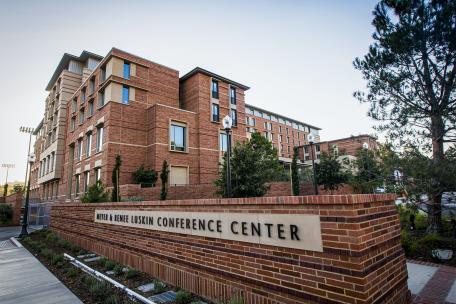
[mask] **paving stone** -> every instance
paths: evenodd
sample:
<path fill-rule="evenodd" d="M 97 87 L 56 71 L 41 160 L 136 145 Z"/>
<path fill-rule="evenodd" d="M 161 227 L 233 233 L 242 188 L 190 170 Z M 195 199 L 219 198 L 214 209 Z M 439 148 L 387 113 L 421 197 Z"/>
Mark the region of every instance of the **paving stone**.
<path fill-rule="evenodd" d="M 155 285 L 154 283 L 150 283 L 148 284 L 142 285 L 137 288 L 139 290 L 146 293 L 147 292 L 151 291 L 155 289 Z"/>
<path fill-rule="evenodd" d="M 100 260 L 102 258 L 99 256 L 94 257 L 85 259 L 83 260 L 88 263 Z"/>
<path fill-rule="evenodd" d="M 166 291 L 166 292 L 149 297 L 148 299 L 155 302 L 159 304 L 163 304 L 168 303 L 175 302 L 177 296 L 176 292 L 172 291 Z"/>
<path fill-rule="evenodd" d="M 409 288 L 412 294 L 416 295 L 420 293 L 424 287 L 435 273 L 438 268 L 436 267 L 423 265 L 412 263 L 407 263 L 407 268 L 409 276 L 408 283 Z"/>

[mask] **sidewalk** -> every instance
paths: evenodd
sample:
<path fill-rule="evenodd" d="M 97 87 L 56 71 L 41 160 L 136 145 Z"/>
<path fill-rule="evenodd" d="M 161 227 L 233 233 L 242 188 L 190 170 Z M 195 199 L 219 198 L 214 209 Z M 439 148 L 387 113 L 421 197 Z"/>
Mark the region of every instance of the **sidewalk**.
<path fill-rule="evenodd" d="M 413 304 L 443 304 L 456 303 L 456 267 L 445 266 L 429 263 L 414 261 L 407 261 L 407 265 L 409 278 L 408 282 L 409 288 L 412 294 Z"/>
<path fill-rule="evenodd" d="M 5 304 L 23 304 L 36 303 L 51 304 L 55 303 L 66 304 L 83 304 L 80 300 L 50 272 L 30 253 L 24 247 L 17 247 L 14 243 L 9 240 L 0 240 L 0 303 Z M 0 227 L 0 235 L 4 237 L 11 232 L 12 228 L 4 232 Z"/>

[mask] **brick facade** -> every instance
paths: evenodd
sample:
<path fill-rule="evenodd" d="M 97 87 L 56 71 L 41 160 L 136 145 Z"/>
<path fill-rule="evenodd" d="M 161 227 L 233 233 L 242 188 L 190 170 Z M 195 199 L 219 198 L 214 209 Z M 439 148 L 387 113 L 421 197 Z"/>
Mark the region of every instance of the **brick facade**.
<path fill-rule="evenodd" d="M 380 195 L 351 195 L 225 199 L 217 199 L 91 204 L 84 205 L 72 203 L 54 205 L 52 209 L 51 229 L 64 238 L 87 249 L 155 276 L 170 284 L 176 285 L 214 301 L 226 300 L 235 292 L 240 293 L 246 303 L 359 303 L 410 303 L 410 294 L 407 287 L 407 272 L 404 254 L 400 242 L 400 222 L 394 203 L 395 195 Z M 189 235 L 98 223 L 94 222 L 94 209 L 149 210 L 192 212 L 254 213 L 279 214 L 319 214 L 323 244 L 323 252 L 319 252 Z"/>

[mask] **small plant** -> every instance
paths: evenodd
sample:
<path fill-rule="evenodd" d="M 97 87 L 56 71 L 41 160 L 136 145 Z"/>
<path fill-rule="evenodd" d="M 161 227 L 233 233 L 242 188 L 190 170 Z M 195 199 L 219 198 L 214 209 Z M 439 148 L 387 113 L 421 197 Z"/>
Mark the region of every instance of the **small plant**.
<path fill-rule="evenodd" d="M 154 286 L 154 290 L 153 290 L 156 294 L 165 292 L 167 290 L 167 286 L 165 284 L 158 280 L 154 280 L 153 282 Z"/>
<path fill-rule="evenodd" d="M 13 215 L 13 211 L 11 205 L 7 204 L 0 204 L 0 223 L 9 223 L 12 219 Z"/>
<path fill-rule="evenodd" d="M 67 275 L 68 277 L 73 279 L 77 277 L 79 274 L 79 270 L 78 272 L 77 268 L 73 268 L 75 267 L 71 268 L 70 269 L 67 273 Z"/>
<path fill-rule="evenodd" d="M 168 165 L 166 160 L 163 161 L 162 169 L 160 174 L 160 178 L 162 182 L 160 197 L 160 200 L 166 200 L 167 195 L 168 191 L 168 187 L 167 186 L 168 182 L 168 178 L 169 172 Z"/>
<path fill-rule="evenodd" d="M 45 248 L 43 250 L 42 248 L 40 252 L 43 257 L 47 259 L 51 259 L 53 257 L 54 253 L 51 249 Z"/>
<path fill-rule="evenodd" d="M 115 275 L 119 275 L 123 273 L 123 266 L 121 264 L 117 264 L 113 269 Z"/>
<path fill-rule="evenodd" d="M 109 293 L 109 288 L 106 282 L 102 281 L 97 281 L 89 287 L 89 293 L 95 298 L 100 300 L 106 298 L 108 293 Z"/>
<path fill-rule="evenodd" d="M 109 194 L 105 189 L 105 187 L 101 181 L 97 181 L 96 183 L 89 187 L 87 191 L 83 196 L 81 199 L 81 202 L 86 203 L 92 203 L 107 202 L 109 199 Z"/>
<path fill-rule="evenodd" d="M 135 183 L 141 185 L 141 187 L 154 187 L 158 177 L 156 171 L 152 169 L 145 168 L 144 164 L 142 164 L 137 170 L 133 172 L 133 178 Z"/>
<path fill-rule="evenodd" d="M 244 302 L 243 297 L 239 295 L 236 295 L 232 297 L 228 302 L 228 304 L 244 304 Z"/>
<path fill-rule="evenodd" d="M 176 304 L 187 304 L 191 303 L 192 298 L 192 294 L 190 292 L 182 290 L 181 290 L 177 292 L 176 297 Z"/>
<path fill-rule="evenodd" d="M 92 286 L 93 285 L 99 281 L 90 275 L 87 274 L 85 275 L 81 278 L 81 282 L 88 287 Z"/>
<path fill-rule="evenodd" d="M 105 271 L 109 271 L 114 269 L 117 265 L 117 263 L 113 261 L 109 260 L 106 260 L 104 266 Z"/>
<path fill-rule="evenodd" d="M 47 234 L 45 239 L 50 242 L 52 243 L 57 242 L 59 241 L 59 237 L 55 234 L 54 233 L 51 233 Z"/>
<path fill-rule="evenodd" d="M 131 279 L 136 277 L 140 274 L 139 273 L 137 270 L 133 269 L 128 269 L 125 273 L 124 277 L 126 278 L 124 279 Z"/>
<path fill-rule="evenodd" d="M 104 302 L 104 304 L 120 304 L 121 302 L 120 298 L 118 297 L 120 296 L 118 296 L 114 294 L 115 295 L 110 295 Z"/>
<path fill-rule="evenodd" d="M 63 263 L 63 255 L 54 253 L 51 257 L 51 264 L 53 265 L 57 265 L 59 263 Z"/>

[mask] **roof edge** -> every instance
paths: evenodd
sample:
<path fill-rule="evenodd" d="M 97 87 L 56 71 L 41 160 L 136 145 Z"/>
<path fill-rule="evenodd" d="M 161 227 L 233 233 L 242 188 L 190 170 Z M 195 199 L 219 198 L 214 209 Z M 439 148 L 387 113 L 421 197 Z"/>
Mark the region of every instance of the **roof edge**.
<path fill-rule="evenodd" d="M 195 68 L 184 75 L 185 76 L 180 77 L 179 81 L 181 82 L 186 80 L 192 76 L 198 73 L 201 73 L 208 76 L 219 79 L 220 80 L 228 83 L 240 88 L 244 90 L 248 90 L 251 88 L 250 87 L 229 79 L 220 75 L 214 73 L 200 67 L 195 67 Z"/>

